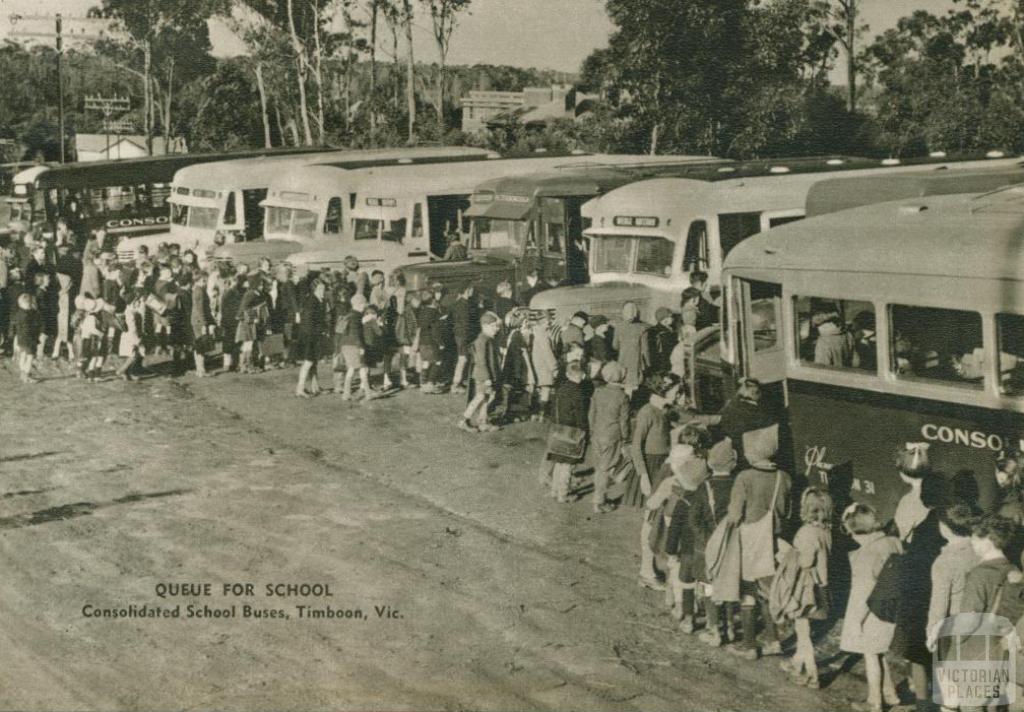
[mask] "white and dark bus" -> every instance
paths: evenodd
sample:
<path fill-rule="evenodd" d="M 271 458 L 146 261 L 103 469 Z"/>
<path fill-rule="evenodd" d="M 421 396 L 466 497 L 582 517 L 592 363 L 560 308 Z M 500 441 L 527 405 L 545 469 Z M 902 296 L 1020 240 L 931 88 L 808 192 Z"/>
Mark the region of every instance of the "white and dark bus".
<path fill-rule="evenodd" d="M 1024 444 L 1024 187 L 1012 186 L 992 193 L 927 197 L 864 206 L 776 228 L 741 242 L 726 257 L 723 274 L 725 314 L 720 352 L 721 367 L 704 368 L 699 357 L 692 366 L 698 378 L 735 383 L 739 377 L 759 378 L 773 403 L 784 411 L 790 435 L 792 464 L 809 482 L 829 485 L 839 497 L 868 501 L 888 517 L 905 488 L 892 465 L 893 452 L 905 442 L 928 442 L 931 464 L 957 485 L 969 487 L 974 474 L 993 469 L 999 453 Z"/>

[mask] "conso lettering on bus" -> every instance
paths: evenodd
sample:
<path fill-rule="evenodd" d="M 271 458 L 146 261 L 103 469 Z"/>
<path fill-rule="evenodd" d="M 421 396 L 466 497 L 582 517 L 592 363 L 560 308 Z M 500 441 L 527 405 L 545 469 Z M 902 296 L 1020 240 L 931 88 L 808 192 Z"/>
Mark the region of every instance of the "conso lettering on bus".
<path fill-rule="evenodd" d="M 131 218 L 108 220 L 106 224 L 107 228 L 121 227 L 144 226 L 151 225 L 166 224 L 170 221 L 165 215 L 158 217 Z"/>
<path fill-rule="evenodd" d="M 1005 446 L 1004 438 L 997 434 L 989 434 L 982 431 L 951 427 L 946 425 L 926 424 L 921 429 L 921 434 L 926 440 L 958 445 L 980 449 L 988 449 L 994 451 L 1002 451 Z"/>

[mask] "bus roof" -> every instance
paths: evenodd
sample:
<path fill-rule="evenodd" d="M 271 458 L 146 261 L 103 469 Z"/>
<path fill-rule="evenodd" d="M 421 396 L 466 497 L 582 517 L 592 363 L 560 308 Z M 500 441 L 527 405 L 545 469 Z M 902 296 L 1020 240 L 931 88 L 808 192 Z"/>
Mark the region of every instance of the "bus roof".
<path fill-rule="evenodd" d="M 1015 186 L 987 194 L 933 196 L 869 205 L 788 224 L 751 237 L 737 245 L 725 259 L 725 269 L 739 269 L 879 274 L 1017 281 L 1023 276 L 1019 263 L 1024 235 L 1024 187 Z"/>
<path fill-rule="evenodd" d="M 988 192 L 1004 186 L 1024 182 L 1024 162 L 1019 168 L 1008 170 L 1002 169 L 971 171 L 944 171 L 940 173 L 921 173 L 880 176 L 849 176 L 825 179 L 812 186 L 807 196 L 806 213 L 808 217 L 830 213 L 865 205 L 907 198 L 941 195 Z"/>
<path fill-rule="evenodd" d="M 731 213 L 762 211 L 768 209 L 803 208 L 809 188 L 821 178 L 816 174 L 779 175 L 769 184 L 758 181 L 753 183 L 744 178 L 711 182 L 686 178 L 657 178 L 630 183 L 585 204 L 582 214 L 592 220 L 592 228 L 587 231 L 598 234 L 613 227 L 615 216 L 657 216 L 662 226 L 668 227 L 674 221 L 683 222 L 682 229 L 694 217 L 724 210 Z"/>
<path fill-rule="evenodd" d="M 887 165 L 877 160 L 836 158 L 800 160 L 797 164 L 784 159 L 718 166 L 696 166 L 686 178 L 660 178 L 632 183 L 616 189 L 585 204 L 582 214 L 592 220 L 594 234 L 600 234 L 611 221 L 605 219 L 619 215 L 652 215 L 672 219 L 723 211 L 731 213 L 783 208 L 804 208 L 812 186 L 824 180 L 834 180 L 834 191 L 840 191 L 845 182 L 856 179 L 876 180 L 887 171 L 908 171 L 907 175 L 936 175 L 938 171 L 950 170 L 950 175 L 983 170 L 1013 169 L 1019 166 L 1020 158 L 1002 159 L 984 158 L 978 161 L 956 160 L 943 157 L 922 159 Z M 864 171 L 864 176 L 850 175 L 853 170 Z M 770 178 L 770 184 L 754 178 Z M 1006 185 L 996 178 L 996 185 Z M 894 172 L 892 179 L 903 174 Z"/>
<path fill-rule="evenodd" d="M 395 164 L 408 162 L 484 159 L 493 153 L 485 149 L 462 147 L 418 147 L 412 148 L 332 151 L 310 155 L 275 155 L 215 162 L 188 166 L 178 171 L 174 177 L 174 186 L 214 190 L 222 190 L 243 187 L 266 187 L 286 168 L 314 165 L 326 165 L 343 169 L 351 169 L 384 164 Z"/>
<path fill-rule="evenodd" d="M 165 156 L 89 162 L 82 162 L 45 166 L 32 179 L 38 189 L 63 188 L 78 188 L 96 185 L 128 185 L 153 181 L 170 183 L 175 173 L 182 168 L 193 164 L 255 157 L 262 155 L 292 155 L 322 152 L 328 149 L 302 147 L 292 148 L 251 150 L 231 153 L 179 154 Z"/>
<path fill-rule="evenodd" d="M 631 162 L 598 162 L 567 166 L 554 170 L 497 178 L 481 182 L 475 190 L 480 193 L 506 194 L 531 197 L 584 197 L 597 195 L 634 181 L 660 176 L 684 174 L 691 166 L 722 165 L 731 161 L 704 156 L 662 156 L 648 157 L 626 156 L 612 156 L 608 158 L 630 158 Z"/>

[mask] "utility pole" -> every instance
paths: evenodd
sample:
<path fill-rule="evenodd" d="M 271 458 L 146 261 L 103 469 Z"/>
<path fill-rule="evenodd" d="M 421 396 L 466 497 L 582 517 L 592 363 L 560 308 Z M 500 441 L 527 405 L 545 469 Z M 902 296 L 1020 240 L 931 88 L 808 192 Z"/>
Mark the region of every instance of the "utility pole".
<path fill-rule="evenodd" d="M 55 18 L 56 47 L 57 53 L 56 61 L 58 80 L 59 136 L 60 158 L 61 164 L 65 163 L 65 130 L 64 99 L 62 65 L 63 44 L 62 27 L 62 17 L 59 12 Z"/>
<path fill-rule="evenodd" d="M 56 64 L 58 83 L 59 143 L 61 164 L 65 162 L 65 122 L 62 57 L 63 53 L 63 26 L 64 16 L 60 13 L 53 16 L 45 15 L 27 15 L 11 14 L 9 18 L 12 26 L 11 37 L 54 37 L 56 49 Z M 54 33 L 44 32 L 17 31 L 13 28 L 20 20 L 54 20 Z M 74 16 L 66 19 L 78 21 L 96 21 L 110 23 L 107 19 Z M 75 39 L 83 39 L 92 40 L 99 39 L 101 35 L 89 35 L 82 33 L 73 33 Z"/>

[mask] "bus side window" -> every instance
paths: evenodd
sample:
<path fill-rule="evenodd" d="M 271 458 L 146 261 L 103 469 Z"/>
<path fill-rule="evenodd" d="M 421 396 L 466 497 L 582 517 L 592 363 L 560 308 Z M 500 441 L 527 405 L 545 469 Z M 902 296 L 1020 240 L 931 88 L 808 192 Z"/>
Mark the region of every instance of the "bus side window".
<path fill-rule="evenodd" d="M 424 236 L 423 219 L 423 208 L 422 203 L 415 203 L 413 207 L 412 224 L 411 238 L 421 238 Z"/>
<path fill-rule="evenodd" d="M 892 360 L 897 377 L 926 379 L 971 386 L 980 390 L 984 386 L 983 379 L 986 368 L 982 332 L 982 320 L 978 313 L 958 310 L 900 305 L 890 305 L 890 344 Z"/>
<path fill-rule="evenodd" d="M 229 191 L 223 218 L 223 224 L 228 225 L 233 225 L 237 222 L 237 218 L 235 198 L 235 191 Z"/>
<path fill-rule="evenodd" d="M 871 302 L 799 296 L 794 298 L 797 334 L 797 357 L 805 365 L 843 369 L 852 369 L 873 373 L 877 373 L 877 360 L 874 306 Z"/>
<path fill-rule="evenodd" d="M 323 232 L 327 234 L 340 234 L 343 220 L 343 211 L 340 197 L 332 197 L 328 202 L 324 224 Z"/>
<path fill-rule="evenodd" d="M 999 348 L 999 386 L 1002 395 L 1019 396 L 1024 395 L 1024 316 L 1011 314 L 997 314 L 996 319 Z"/>
<path fill-rule="evenodd" d="M 768 222 L 769 228 L 773 228 L 803 219 L 803 216 L 783 216 L 770 218 Z"/>
<path fill-rule="evenodd" d="M 760 213 L 753 212 L 751 213 L 742 213 L 722 214 L 718 216 L 720 240 L 722 259 L 726 257 L 732 249 L 744 239 L 760 232 Z"/>
<path fill-rule="evenodd" d="M 754 352 L 768 351 L 778 347 L 778 332 L 780 297 L 780 290 L 778 285 L 753 281 L 749 281 L 748 310 L 748 318 L 752 332 Z"/>
<path fill-rule="evenodd" d="M 553 253 L 561 255 L 563 250 L 564 228 L 563 224 L 545 221 L 544 226 L 546 234 L 546 252 Z"/>
<path fill-rule="evenodd" d="M 702 271 L 707 270 L 709 265 L 706 222 L 702 220 L 692 222 L 687 235 L 683 265 L 683 272 Z"/>

